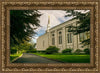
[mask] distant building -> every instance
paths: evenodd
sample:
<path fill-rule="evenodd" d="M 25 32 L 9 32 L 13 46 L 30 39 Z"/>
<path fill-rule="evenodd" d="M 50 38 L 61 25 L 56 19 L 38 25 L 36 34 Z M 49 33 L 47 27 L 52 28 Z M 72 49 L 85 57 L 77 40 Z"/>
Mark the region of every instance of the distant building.
<path fill-rule="evenodd" d="M 65 49 L 68 48 L 73 48 L 73 51 L 77 50 L 75 49 L 79 49 L 83 50 L 85 48 L 80 47 L 83 45 L 81 44 L 80 44 L 83 39 L 86 38 L 87 38 L 87 36 L 83 34 L 77 35 L 73 35 L 73 33 L 72 32 L 68 32 L 68 28 L 66 28 L 70 25 L 72 25 L 76 26 L 76 22 L 77 20 L 76 19 L 72 19 L 63 23 L 52 28 L 49 27 L 50 22 L 50 18 L 48 21 L 47 30 L 45 34 L 41 36 L 37 39 L 37 50 L 45 50 L 50 46 L 55 46 L 59 48 L 60 48 L 60 52 Z M 86 45 L 85 49 L 87 47 Z"/>

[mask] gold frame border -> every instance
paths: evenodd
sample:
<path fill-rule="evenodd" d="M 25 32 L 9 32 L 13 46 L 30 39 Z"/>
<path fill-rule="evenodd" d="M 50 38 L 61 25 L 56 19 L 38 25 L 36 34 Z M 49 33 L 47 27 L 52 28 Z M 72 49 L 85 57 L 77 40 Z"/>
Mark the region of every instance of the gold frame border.
<path fill-rule="evenodd" d="M 98 71 L 98 32 L 97 34 L 98 30 L 98 2 L 2 2 L 2 71 Z M 96 33 L 95 38 L 96 36 L 95 41 L 96 41 L 95 46 L 95 50 L 96 48 L 95 52 L 96 50 L 95 57 L 96 61 L 95 59 L 95 66 L 96 64 L 95 68 L 90 68 L 92 69 L 86 68 L 82 69 L 80 68 L 76 68 L 72 69 L 74 68 L 64 69 L 66 68 L 57 69 L 56 67 L 52 69 L 47 68 L 43 69 L 39 68 L 39 67 L 35 69 L 33 68 L 26 68 L 22 67 L 21 69 L 16 68 L 12 68 L 6 67 L 5 62 L 5 58 L 6 58 L 4 53 L 7 51 L 5 49 L 7 48 L 5 47 L 6 39 L 4 37 L 6 36 L 4 35 L 8 35 L 4 32 L 6 32 L 6 30 L 4 30 L 6 26 L 5 22 L 4 21 L 8 19 L 6 18 L 4 12 L 5 14 L 5 6 L 7 5 L 11 6 L 10 5 L 14 6 L 13 5 L 19 6 L 18 5 L 22 6 L 27 5 L 25 6 L 30 6 L 32 4 L 34 6 L 47 6 L 45 5 L 49 6 L 59 6 L 57 7 L 61 6 L 72 5 L 78 6 L 76 5 L 85 5 L 83 6 L 88 5 L 95 5 L 95 35 Z M 80 64 L 71 64 L 77 66 Z M 26 8 L 29 9 L 29 7 Z M 53 9 L 52 7 L 50 8 Z M 9 36 L 7 37 L 8 38 L 9 38 Z M 7 33 L 9 33 L 8 31 Z M 8 41 L 10 40 L 6 40 Z M 36 63 L 35 65 L 37 65 Z M 9 27 L 9 24 L 8 25 Z"/>

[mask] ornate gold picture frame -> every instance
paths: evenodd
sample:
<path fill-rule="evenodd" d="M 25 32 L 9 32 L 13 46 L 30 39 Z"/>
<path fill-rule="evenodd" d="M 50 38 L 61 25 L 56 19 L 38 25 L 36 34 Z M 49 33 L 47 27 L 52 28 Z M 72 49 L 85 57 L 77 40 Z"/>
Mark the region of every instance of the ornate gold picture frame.
<path fill-rule="evenodd" d="M 100 20 L 99 22 L 100 13 L 100 9 L 99 11 L 100 5 L 99 6 L 100 2 L 99 0 L 92 1 L 94 0 L 83 0 L 85 1 L 80 0 L 72 1 L 74 0 L 67 1 L 69 0 L 47 0 L 49 1 L 43 0 L 25 0 L 27 1 L 19 0 L 21 1 L 15 0 L 0 0 L 0 32 L 0 48 L 1 46 L 0 55 L 0 73 L 27 73 L 27 72 L 31 73 L 35 72 L 50 73 L 76 73 L 98 73 L 100 72 L 99 63 L 100 58 L 98 57 L 100 56 L 99 51 L 100 46 L 99 43 L 99 35 L 100 28 L 99 30 L 100 24 L 99 26 Z M 10 63 L 10 59 L 9 61 L 10 55 L 10 22 L 10 10 L 31 10 L 33 9 L 48 10 L 53 9 L 51 10 L 57 9 L 55 10 L 72 9 L 77 9 L 83 10 L 87 9 L 91 11 L 91 16 L 90 20 L 91 24 L 90 28 L 91 40 L 91 45 L 90 43 L 91 48 L 90 59 L 90 63 L 67 63 L 53 64 L 49 64 L 27 63 Z"/>

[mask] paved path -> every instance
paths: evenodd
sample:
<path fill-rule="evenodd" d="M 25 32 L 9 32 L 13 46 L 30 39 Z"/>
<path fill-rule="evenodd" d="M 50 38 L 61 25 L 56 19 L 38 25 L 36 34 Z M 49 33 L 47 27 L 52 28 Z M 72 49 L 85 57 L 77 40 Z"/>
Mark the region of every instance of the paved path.
<path fill-rule="evenodd" d="M 33 55 L 35 54 L 23 53 L 23 55 L 12 63 L 61 63 L 56 61 L 50 60 L 49 60 L 45 58 L 39 56 Z"/>

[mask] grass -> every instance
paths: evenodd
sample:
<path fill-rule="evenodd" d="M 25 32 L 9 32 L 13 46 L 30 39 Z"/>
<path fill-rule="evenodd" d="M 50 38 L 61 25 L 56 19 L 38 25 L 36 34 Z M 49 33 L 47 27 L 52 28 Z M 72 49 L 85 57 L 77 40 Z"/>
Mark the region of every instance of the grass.
<path fill-rule="evenodd" d="M 48 54 L 39 53 L 35 53 L 33 54 L 37 55 L 48 58 L 56 60 L 67 63 L 90 63 L 90 55 L 77 55 L 73 54 L 75 55 L 72 54 L 72 55 L 58 54 L 50 54 L 52 55 Z"/>
<path fill-rule="evenodd" d="M 10 55 L 10 59 L 11 63 L 15 58 L 17 58 L 23 54 L 21 53 L 17 54 L 12 54 Z"/>

